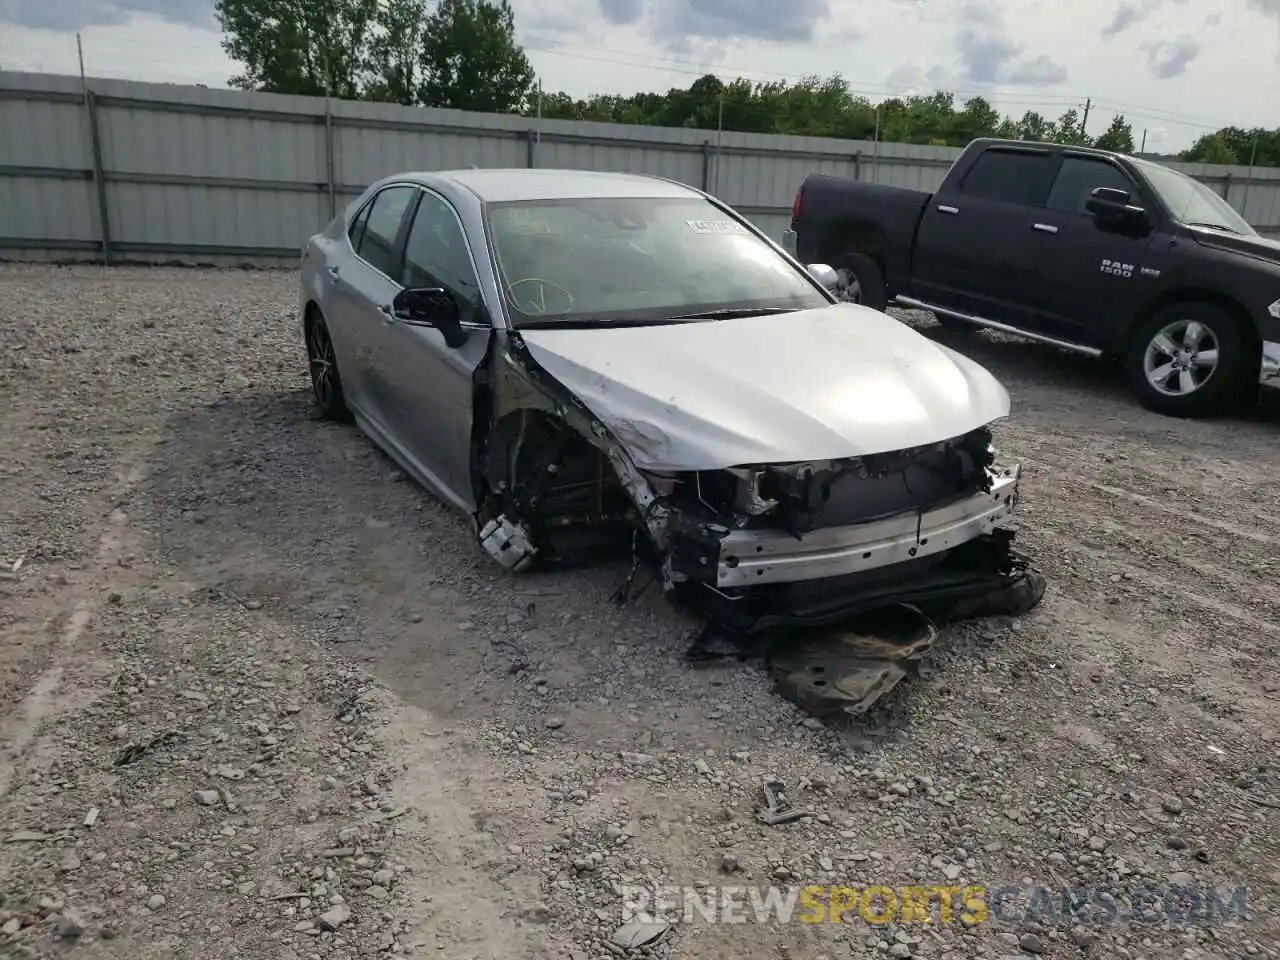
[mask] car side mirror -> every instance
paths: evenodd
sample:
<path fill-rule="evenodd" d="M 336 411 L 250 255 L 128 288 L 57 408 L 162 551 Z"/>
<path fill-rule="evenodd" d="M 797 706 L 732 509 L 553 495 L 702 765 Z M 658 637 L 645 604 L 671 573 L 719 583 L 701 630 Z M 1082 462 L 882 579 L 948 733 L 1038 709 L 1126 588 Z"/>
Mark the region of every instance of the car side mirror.
<path fill-rule="evenodd" d="M 461 311 L 455 298 L 444 288 L 434 287 L 402 289 L 395 297 L 392 304 L 392 312 L 396 319 L 409 325 L 432 327 L 440 331 L 449 347 L 457 348 L 464 344 L 468 338 L 461 325 Z"/>
<path fill-rule="evenodd" d="M 1145 229 L 1150 225 L 1145 207 L 1132 203 L 1129 192 L 1118 188 L 1106 187 L 1098 187 L 1091 191 L 1090 197 L 1086 202 L 1086 209 L 1094 218 L 1099 227 L 1106 229 Z"/>
<path fill-rule="evenodd" d="M 807 270 L 813 278 L 829 291 L 834 292 L 839 288 L 839 277 L 835 270 L 827 264 L 816 263 L 807 265 Z"/>

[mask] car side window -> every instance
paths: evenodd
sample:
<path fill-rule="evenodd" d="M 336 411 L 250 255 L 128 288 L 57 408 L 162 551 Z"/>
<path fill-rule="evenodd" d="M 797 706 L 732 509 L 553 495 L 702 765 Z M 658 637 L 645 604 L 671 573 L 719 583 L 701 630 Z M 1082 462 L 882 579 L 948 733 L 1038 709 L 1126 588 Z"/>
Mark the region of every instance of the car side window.
<path fill-rule="evenodd" d="M 475 322 L 479 316 L 479 281 L 472 263 L 466 239 L 454 210 L 445 200 L 430 192 L 424 192 L 407 237 L 403 270 L 400 281 L 405 288 L 424 287 L 442 287 L 450 292 L 460 305 L 462 322 Z"/>
<path fill-rule="evenodd" d="M 1120 189 L 1132 194 L 1136 191 L 1134 185 L 1119 168 L 1108 162 L 1093 159 L 1068 156 L 1064 158 L 1046 203 L 1049 209 L 1083 214 L 1087 212 L 1085 205 L 1094 189 L 1101 187 Z"/>
<path fill-rule="evenodd" d="M 363 232 L 372 208 L 372 203 L 366 203 L 357 213 L 348 230 L 348 237 L 353 249 L 359 252 Z"/>
<path fill-rule="evenodd" d="M 960 192 L 965 196 L 1031 207 L 1042 205 L 1048 192 L 1053 169 L 1053 156 L 1045 153 L 1011 150 L 988 149 L 979 156 L 960 184 Z"/>
<path fill-rule="evenodd" d="M 415 188 L 408 186 L 393 186 L 380 191 L 373 201 L 356 251 L 361 258 L 394 280 L 399 270 L 396 242 L 405 213 L 415 196 Z"/>

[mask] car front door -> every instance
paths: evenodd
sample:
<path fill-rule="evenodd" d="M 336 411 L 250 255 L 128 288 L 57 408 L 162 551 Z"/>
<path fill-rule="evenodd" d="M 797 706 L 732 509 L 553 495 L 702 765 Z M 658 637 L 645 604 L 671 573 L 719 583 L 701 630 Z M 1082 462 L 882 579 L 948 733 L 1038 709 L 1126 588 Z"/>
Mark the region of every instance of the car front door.
<path fill-rule="evenodd" d="M 1101 228 L 1084 206 L 1093 190 L 1102 186 L 1126 191 L 1134 204 L 1143 205 L 1155 215 L 1150 198 L 1144 196 L 1142 186 L 1117 164 L 1108 158 L 1065 152 L 1043 209 L 1036 212 L 1025 239 L 1033 252 L 1040 282 L 1034 289 L 1034 308 L 1054 335 L 1069 341 L 1105 349 L 1112 347 L 1125 332 L 1127 324 L 1150 294 L 1164 266 L 1151 232 L 1131 233 Z"/>
<path fill-rule="evenodd" d="M 397 398 L 392 428 L 410 466 L 442 494 L 469 511 L 476 507 L 472 485 L 473 378 L 487 351 L 491 328 L 481 297 L 478 273 L 460 218 L 448 201 L 434 192 L 424 189 L 407 232 L 400 281 L 404 288 L 442 287 L 458 304 L 466 340 L 459 347 L 450 347 L 439 329 L 393 320 L 386 328 L 392 339 L 387 362 Z"/>
<path fill-rule="evenodd" d="M 1033 209 L 1040 206 L 1048 192 L 1057 155 L 1046 148 L 998 146 L 984 150 L 954 188 L 930 199 L 919 227 L 912 267 L 912 290 L 922 301 L 999 321 L 1018 325 L 1027 287 L 1034 282 L 1034 258 L 1027 236 Z"/>
<path fill-rule="evenodd" d="M 329 267 L 332 289 L 330 325 L 345 389 L 357 412 L 381 432 L 385 432 L 394 402 L 393 392 L 386 376 L 385 343 L 390 304 L 401 286 L 397 283 L 411 202 L 416 200 L 417 188 L 408 184 L 386 186 L 371 199 L 367 215 L 363 213 L 353 222 L 352 255 Z"/>

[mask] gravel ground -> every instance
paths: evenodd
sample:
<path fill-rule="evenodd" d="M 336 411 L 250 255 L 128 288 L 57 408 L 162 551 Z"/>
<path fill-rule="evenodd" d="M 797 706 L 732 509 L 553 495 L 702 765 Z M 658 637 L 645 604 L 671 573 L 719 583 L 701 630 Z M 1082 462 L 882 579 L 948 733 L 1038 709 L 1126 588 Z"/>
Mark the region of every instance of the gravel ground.
<path fill-rule="evenodd" d="M 1011 387 L 1015 412 L 996 442 L 1026 463 L 1019 540 L 1050 580 L 1045 601 L 1025 619 L 976 622 L 945 630 L 933 674 L 900 688 L 870 718 L 842 730 L 826 729 L 777 697 L 751 663 L 691 669 L 680 657 L 694 629 L 651 591 L 627 609 L 607 602 L 626 572 L 622 567 L 509 579 L 477 553 L 462 522 L 401 475 L 356 431 L 315 421 L 309 406 L 292 273 L 0 266 L 0 440 L 0 957 L 343 958 L 388 953 L 467 960 L 617 957 L 622 884 L 790 884 L 1111 887 L 1121 912 L 1138 889 L 1248 885 L 1248 918 L 1197 923 L 1089 922 L 1009 905 L 978 923 L 819 923 L 679 923 L 638 953 L 663 958 L 833 960 L 846 957 L 1278 957 L 1280 681 L 1274 653 L 1280 628 L 1280 415 L 1198 424 L 1163 419 L 1137 409 L 1106 365 L 977 332 L 951 341 L 989 365 Z M 778 827 L 755 821 L 762 783 L 776 777 L 813 817 Z"/>

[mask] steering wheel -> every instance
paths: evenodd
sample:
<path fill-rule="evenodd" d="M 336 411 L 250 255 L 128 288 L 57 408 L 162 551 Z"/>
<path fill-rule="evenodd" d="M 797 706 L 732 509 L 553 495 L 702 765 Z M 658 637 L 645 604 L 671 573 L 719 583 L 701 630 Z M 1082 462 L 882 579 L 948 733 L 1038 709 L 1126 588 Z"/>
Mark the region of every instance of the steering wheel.
<path fill-rule="evenodd" d="M 570 291 L 558 284 L 551 281 L 535 277 L 529 277 L 516 280 L 508 285 L 508 290 L 516 304 L 524 313 L 540 316 L 555 312 L 568 312 L 572 310 L 573 304 L 573 297 Z M 552 311 L 547 308 L 546 292 L 548 288 L 554 290 L 564 299 L 565 305 L 564 309 L 560 311 Z M 522 303 L 515 289 L 526 284 L 537 284 L 536 295 L 526 302 Z"/>

